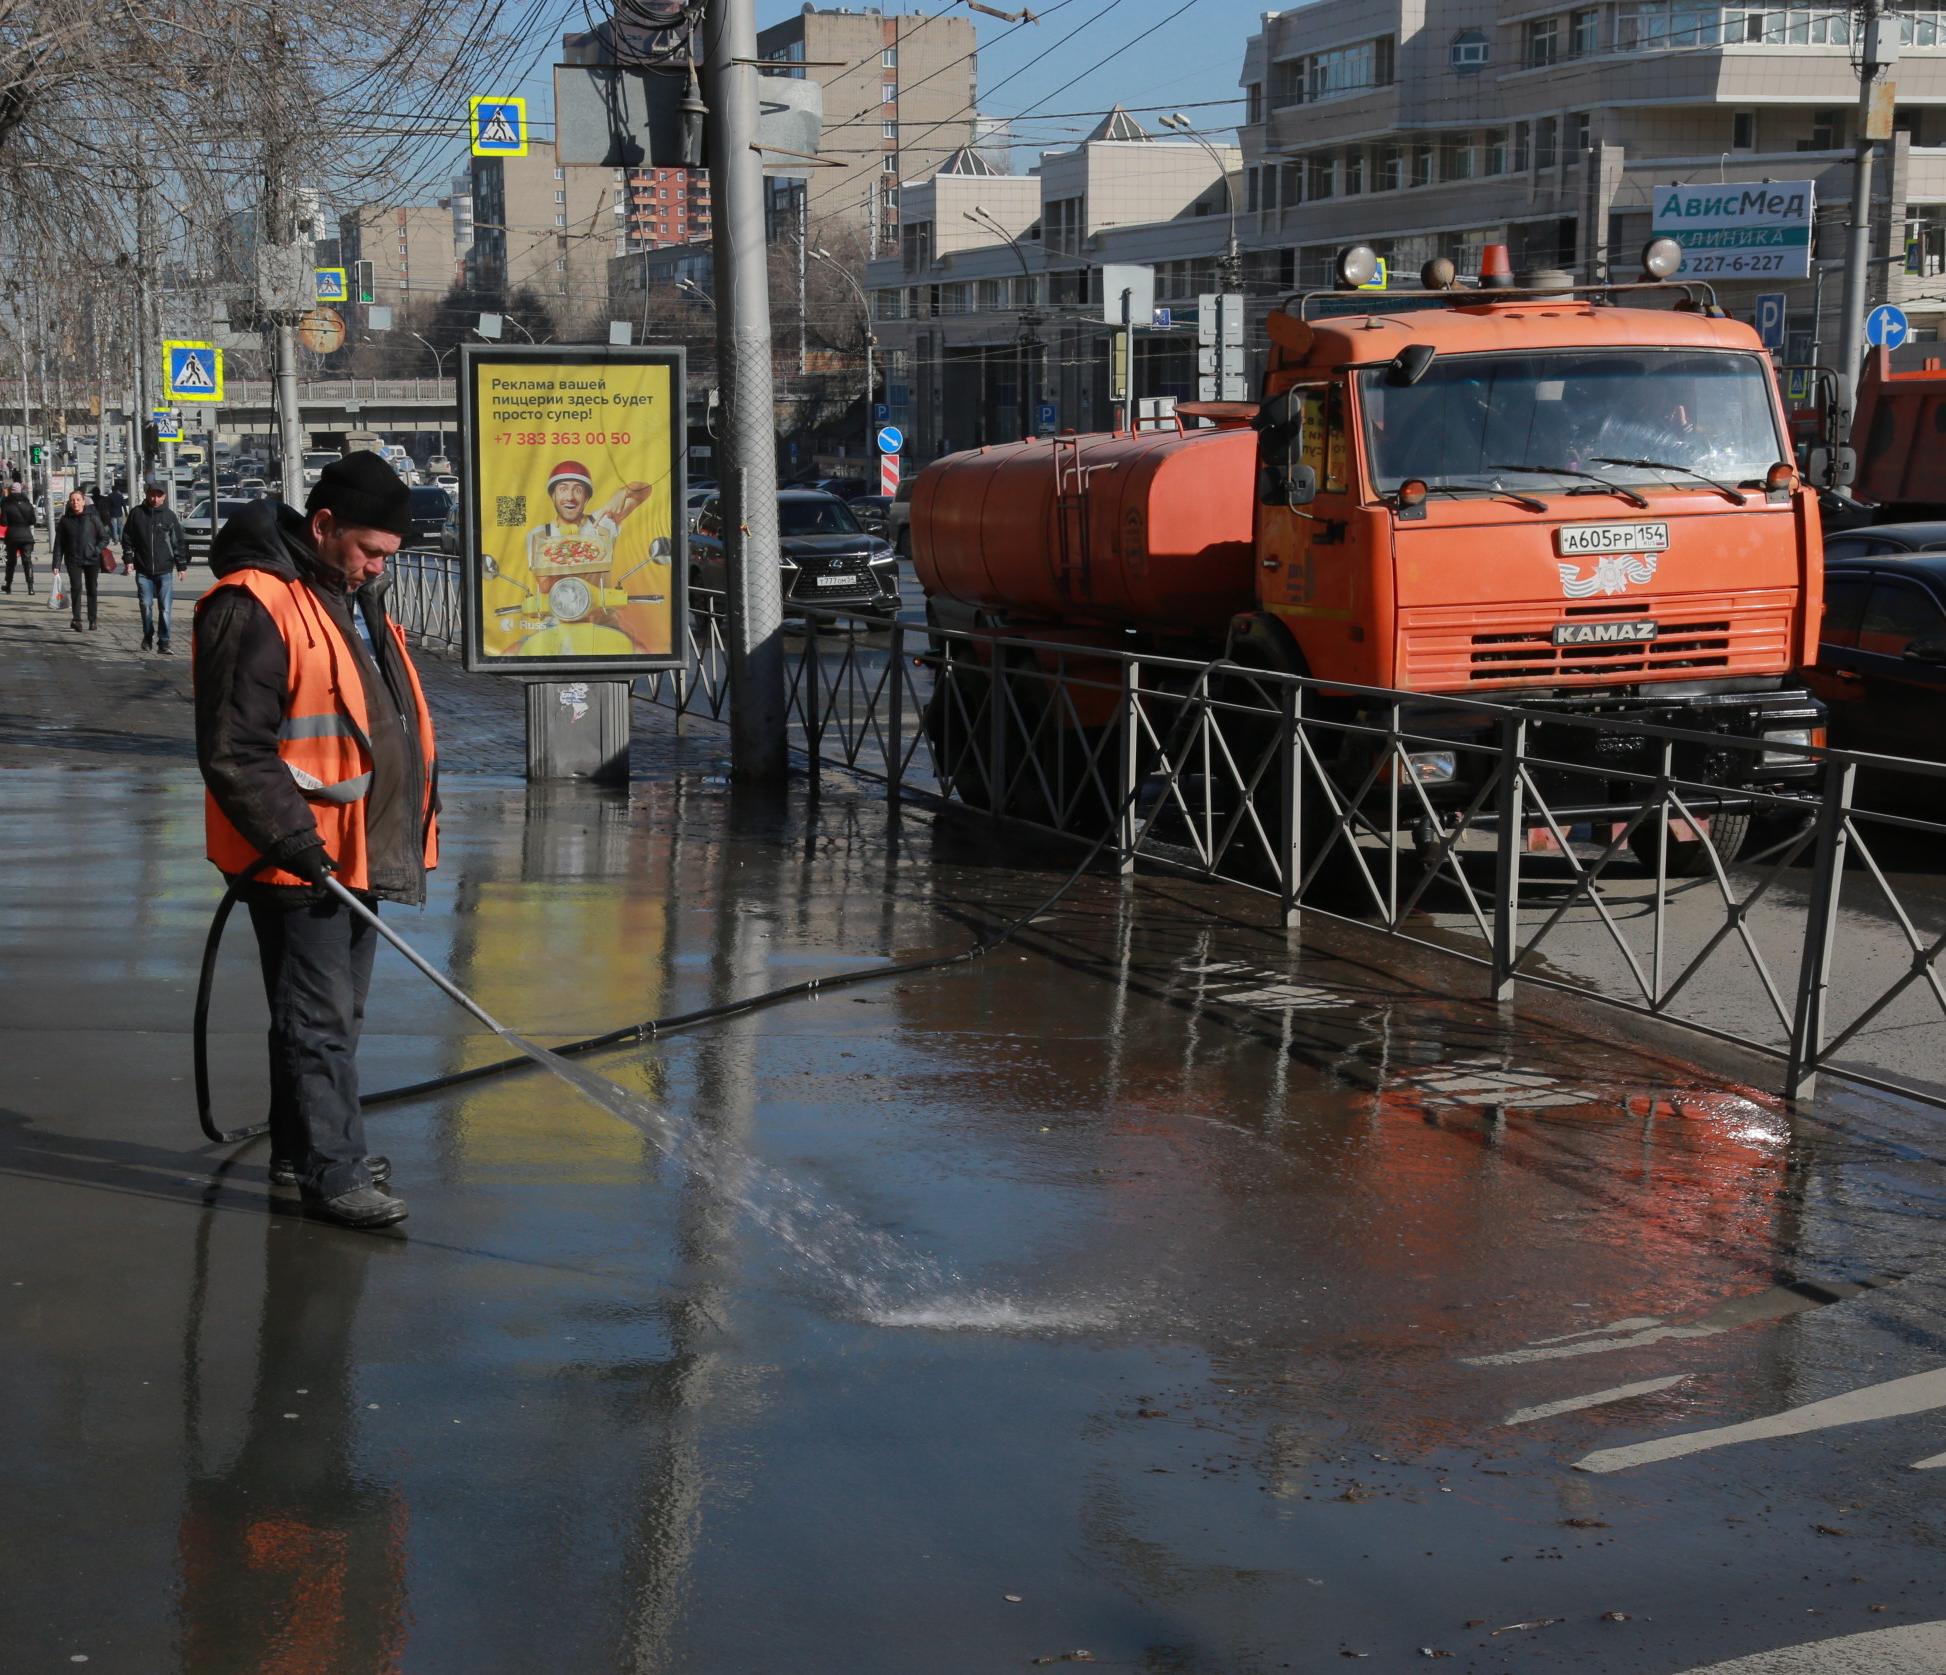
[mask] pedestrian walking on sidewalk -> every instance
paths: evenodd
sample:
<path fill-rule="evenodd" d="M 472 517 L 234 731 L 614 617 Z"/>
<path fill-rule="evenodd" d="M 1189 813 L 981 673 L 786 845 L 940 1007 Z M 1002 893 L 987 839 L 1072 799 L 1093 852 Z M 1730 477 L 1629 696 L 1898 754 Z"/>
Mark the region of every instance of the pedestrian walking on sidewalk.
<path fill-rule="evenodd" d="M 83 491 L 76 488 L 68 497 L 67 507 L 55 525 L 52 557 L 55 565 L 66 567 L 74 631 L 82 630 L 82 595 L 85 587 L 88 630 L 97 629 L 97 589 L 103 554 L 108 539 L 105 527 Z"/>
<path fill-rule="evenodd" d="M 119 545 L 122 541 L 125 522 L 130 509 L 127 495 L 122 490 L 119 479 L 116 485 L 103 491 L 98 484 L 95 503 L 107 526 L 111 540 Z"/>
<path fill-rule="evenodd" d="M 35 591 L 32 564 L 36 535 L 35 509 L 21 482 L 13 480 L 4 498 L 0 498 L 0 523 L 4 523 L 5 573 L 3 592 L 11 593 L 17 562 L 24 574 L 27 594 L 32 595 Z"/>
<path fill-rule="evenodd" d="M 423 902 L 426 871 L 436 864 L 438 799 L 432 721 L 401 630 L 387 620 L 385 562 L 411 533 L 408 489 L 381 456 L 361 450 L 326 467 L 301 514 L 272 498 L 252 502 L 217 534 L 210 560 L 218 581 L 197 603 L 192 648 L 199 762 L 205 783 L 208 857 L 240 888 L 256 932 L 269 1010 L 271 1180 L 298 1186 L 311 1213 L 357 1228 L 385 1227 L 406 1217 L 406 1203 L 383 1190 L 390 1163 L 367 1156 L 355 1060 L 375 950 L 375 932 L 322 886 L 328 873 L 365 901 Z"/>
<path fill-rule="evenodd" d="M 175 580 L 186 574 L 189 562 L 185 531 L 175 513 L 166 504 L 164 486 L 158 482 L 147 483 L 144 503 L 129 513 L 124 528 L 121 552 L 136 578 L 142 621 L 142 650 L 154 649 L 165 656 L 171 652 L 171 613 Z"/>

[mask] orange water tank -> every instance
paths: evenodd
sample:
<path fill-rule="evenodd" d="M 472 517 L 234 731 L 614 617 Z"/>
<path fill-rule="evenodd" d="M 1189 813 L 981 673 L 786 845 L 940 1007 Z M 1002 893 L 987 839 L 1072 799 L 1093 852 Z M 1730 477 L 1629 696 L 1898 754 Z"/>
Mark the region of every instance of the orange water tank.
<path fill-rule="evenodd" d="M 916 573 L 928 593 L 1004 618 L 1005 622 L 1142 627 L 1166 633 L 1222 632 L 1236 613 L 1253 606 L 1255 578 L 1252 526 L 1256 436 L 1247 427 L 1034 439 L 950 455 L 926 468 L 915 481 L 911 504 L 911 547 Z"/>

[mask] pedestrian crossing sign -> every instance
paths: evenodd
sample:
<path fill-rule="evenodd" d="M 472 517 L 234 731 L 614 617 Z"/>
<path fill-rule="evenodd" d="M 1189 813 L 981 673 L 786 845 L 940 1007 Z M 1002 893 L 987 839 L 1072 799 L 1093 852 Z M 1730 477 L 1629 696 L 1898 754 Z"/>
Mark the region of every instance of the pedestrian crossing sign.
<path fill-rule="evenodd" d="M 527 155 L 527 136 L 526 103 L 524 98 L 512 97 L 472 96 L 469 100 L 471 145 L 472 154 L 478 156 L 518 157 Z"/>
<path fill-rule="evenodd" d="M 223 394 L 222 351 L 213 345 L 200 342 L 173 341 L 164 343 L 165 394 L 170 401 L 221 401 Z"/>
<path fill-rule="evenodd" d="M 342 303 L 348 301 L 348 284 L 346 270 L 340 266 L 315 269 L 315 293 L 318 304 Z"/>
<path fill-rule="evenodd" d="M 180 417 L 173 409 L 157 408 L 153 412 L 157 444 L 180 443 L 183 439 L 183 429 Z"/>

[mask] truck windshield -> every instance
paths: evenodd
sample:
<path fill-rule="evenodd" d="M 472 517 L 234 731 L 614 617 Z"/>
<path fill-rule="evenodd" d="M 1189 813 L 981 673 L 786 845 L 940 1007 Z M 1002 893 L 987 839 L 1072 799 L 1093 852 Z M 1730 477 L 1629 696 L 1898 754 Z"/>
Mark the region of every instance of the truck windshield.
<path fill-rule="evenodd" d="M 1358 374 L 1363 423 L 1374 490 L 1388 494 L 1413 477 L 1451 489 L 1490 489 L 1500 481 L 1533 493 L 1555 474 L 1559 488 L 1589 487 L 1587 472 L 1613 483 L 1701 487 L 1690 472 L 1731 484 L 1760 482 L 1771 465 L 1790 456 L 1777 431 L 1769 372 L 1758 357 L 1742 353 L 1651 349 L 1580 349 L 1519 356 L 1473 355 L 1437 359 L 1412 387 L 1389 386 L 1384 368 Z"/>

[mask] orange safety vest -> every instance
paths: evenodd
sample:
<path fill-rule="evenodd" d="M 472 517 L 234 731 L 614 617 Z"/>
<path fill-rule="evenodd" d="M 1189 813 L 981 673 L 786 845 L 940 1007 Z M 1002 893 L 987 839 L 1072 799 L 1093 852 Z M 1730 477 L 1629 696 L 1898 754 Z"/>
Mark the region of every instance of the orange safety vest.
<path fill-rule="evenodd" d="M 288 649 L 287 696 L 276 749 L 308 802 L 340 882 L 352 889 L 369 889 L 365 810 L 373 769 L 363 677 L 353 663 L 357 654 L 305 583 L 287 581 L 262 569 L 248 568 L 223 577 L 202 597 L 211 598 L 219 587 L 236 586 L 248 591 L 269 613 Z M 437 821 L 432 809 L 435 748 L 430 712 L 399 625 L 387 622 L 411 687 L 424 770 L 424 865 L 429 869 L 437 865 Z M 232 878 L 245 871 L 261 856 L 205 791 L 207 857 Z M 298 875 L 273 867 L 256 874 L 257 881 L 275 885 L 303 885 Z"/>

